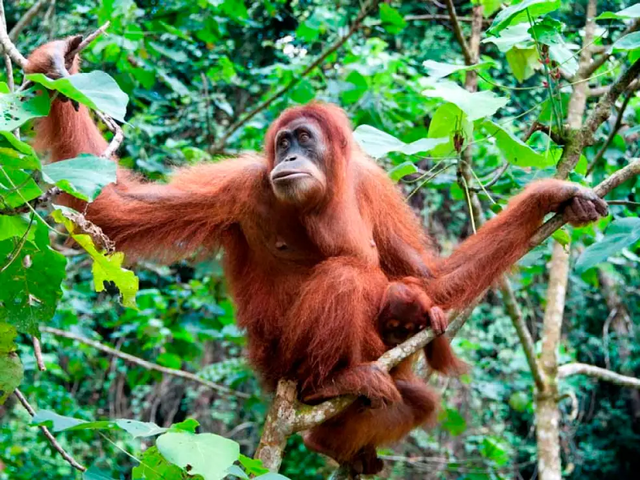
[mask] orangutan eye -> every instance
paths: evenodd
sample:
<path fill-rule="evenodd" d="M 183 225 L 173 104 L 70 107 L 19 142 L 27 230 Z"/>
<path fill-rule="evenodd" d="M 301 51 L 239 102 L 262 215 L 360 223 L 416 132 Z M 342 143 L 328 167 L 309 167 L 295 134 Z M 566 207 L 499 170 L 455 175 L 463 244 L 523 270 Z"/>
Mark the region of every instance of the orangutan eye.
<path fill-rule="evenodd" d="M 303 143 L 305 143 L 309 141 L 310 139 L 310 135 L 306 132 L 301 132 L 298 137 L 300 142 Z"/>
<path fill-rule="evenodd" d="M 289 140 L 285 139 L 287 138 L 282 138 L 279 142 L 279 147 L 284 150 L 288 148 L 289 146 Z"/>

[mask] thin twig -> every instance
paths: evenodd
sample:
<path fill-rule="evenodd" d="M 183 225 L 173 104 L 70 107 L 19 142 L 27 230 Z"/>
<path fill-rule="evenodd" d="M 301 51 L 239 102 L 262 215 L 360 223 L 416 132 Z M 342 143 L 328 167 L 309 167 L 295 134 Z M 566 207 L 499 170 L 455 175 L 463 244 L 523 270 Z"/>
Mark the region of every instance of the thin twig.
<path fill-rule="evenodd" d="M 446 0 L 446 4 L 449 14 L 450 22 L 457 40 L 462 50 L 466 65 L 473 65 L 474 63 L 473 56 L 467 43 L 461 28 L 455 8 L 452 0 Z"/>
<path fill-rule="evenodd" d="M 614 47 L 610 46 L 607 51 L 597 58 L 591 63 L 583 69 L 579 70 L 574 78 L 588 78 L 592 76 L 609 58 L 613 52 L 613 48 Z M 636 19 L 621 35 L 620 38 L 639 29 L 640 29 L 640 19 Z"/>
<path fill-rule="evenodd" d="M 41 426 L 39 427 L 54 449 L 74 468 L 82 472 L 88 470 L 84 466 L 78 463 L 71 455 L 66 452 L 46 426 Z M 22 405 L 32 417 L 37 413 L 35 411 L 18 388 L 13 392 Z"/>
<path fill-rule="evenodd" d="M 6 27 L 6 19 L 3 0 L 0 0 L 0 45 L 2 46 L 4 54 L 8 55 L 15 63 L 23 69 L 25 68 L 28 62 L 26 58 L 18 51 L 8 35 Z"/>
<path fill-rule="evenodd" d="M 106 29 L 110 26 L 110 22 L 108 21 L 100 27 L 95 31 L 83 39 L 83 40 L 74 50 L 67 53 L 66 55 L 66 59 L 70 60 L 74 58 L 77 54 L 84 50 L 94 40 L 100 36 L 105 33 Z"/>
<path fill-rule="evenodd" d="M 95 111 L 96 116 L 106 125 L 108 129 L 114 133 L 114 135 L 111 141 L 108 146 L 105 150 L 101 155 L 101 157 L 106 158 L 111 158 L 115 153 L 120 146 L 124 139 L 124 135 L 122 130 L 115 120 L 99 111 Z"/>
<path fill-rule="evenodd" d="M 480 187 L 470 187 L 469 190 L 477 193 L 481 192 L 495 185 L 508 169 L 510 166 L 510 162 L 505 162 L 505 164 L 498 169 L 493 177 L 485 184 Z"/>
<path fill-rule="evenodd" d="M 8 34 L 9 38 L 13 41 L 16 41 L 20 33 L 24 30 L 40 11 L 45 4 L 47 0 L 38 0 L 18 21 L 11 30 Z"/>
<path fill-rule="evenodd" d="M 135 356 L 120 351 L 93 340 L 65 331 L 53 327 L 41 326 L 39 330 L 58 336 L 74 340 L 92 347 L 107 354 L 112 355 L 147 369 L 182 378 L 195 382 L 222 393 L 235 396 L 241 398 L 250 398 L 251 395 L 233 390 L 227 387 L 223 386 L 202 378 L 192 373 L 181 370 L 166 367 L 147 361 Z"/>
<path fill-rule="evenodd" d="M 525 135 L 523 139 L 524 142 L 527 142 L 533 134 L 538 131 L 545 133 L 552 141 L 558 145 L 564 145 L 564 138 L 553 130 L 551 126 L 548 126 L 538 121 L 534 121 L 533 123 Z"/>
<path fill-rule="evenodd" d="M 40 371 L 46 371 L 46 367 L 43 359 L 41 345 L 39 340 L 36 336 L 32 336 L 32 340 L 34 351 L 34 357 L 35 355 L 37 365 Z"/>
<path fill-rule="evenodd" d="M 631 388 L 640 389 L 640 379 L 633 377 L 622 375 L 604 368 L 582 363 L 571 363 L 560 366 L 558 370 L 558 378 L 564 378 L 576 375 L 585 375 L 609 382 L 621 386 Z"/>
<path fill-rule="evenodd" d="M 630 101 L 633 97 L 633 93 L 628 93 L 625 98 L 619 110 L 617 116 L 616 121 L 609 134 L 606 140 L 590 164 L 587 170 L 587 175 L 591 173 L 595 167 L 602 158 L 621 127 L 625 111 Z"/>
<path fill-rule="evenodd" d="M 380 0 L 368 0 L 366 4 L 364 5 L 346 33 L 327 48 L 320 56 L 299 74 L 294 75 L 293 79 L 264 101 L 257 106 L 243 117 L 230 126 L 217 143 L 213 146 L 212 151 L 218 152 L 223 149 L 227 141 L 239 128 L 268 107 L 275 101 L 296 85 L 305 77 L 317 67 L 323 63 L 326 58 L 341 47 L 361 26 L 362 22 L 370 10 L 378 4 Z"/>

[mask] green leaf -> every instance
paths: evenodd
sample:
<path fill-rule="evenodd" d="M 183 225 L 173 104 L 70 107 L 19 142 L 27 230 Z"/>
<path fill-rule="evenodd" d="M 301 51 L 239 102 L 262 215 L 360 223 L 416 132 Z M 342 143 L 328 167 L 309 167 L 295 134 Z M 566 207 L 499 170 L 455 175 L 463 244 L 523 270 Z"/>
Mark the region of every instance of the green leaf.
<path fill-rule="evenodd" d="M 509 451 L 509 446 L 507 442 L 497 437 L 490 436 L 484 438 L 479 450 L 482 456 L 489 460 L 493 461 L 496 465 L 501 466 L 506 465 L 511 458 Z"/>
<path fill-rule="evenodd" d="M 561 6 L 561 0 L 524 0 L 523 2 L 515 4 L 499 12 L 496 16 L 491 26 L 486 33 L 494 36 L 509 26 L 529 21 L 529 16 L 533 20 L 541 16 L 556 10 Z"/>
<path fill-rule="evenodd" d="M 406 27 L 407 23 L 403 16 L 395 9 L 385 3 L 382 3 L 379 8 L 380 12 L 380 17 L 383 27 L 388 33 L 392 34 L 396 34 L 403 30 Z"/>
<path fill-rule="evenodd" d="M 82 200 L 90 201 L 96 198 L 104 186 L 108 184 L 116 181 L 116 170 L 117 166 L 115 162 L 111 160 L 90 155 L 81 155 L 83 156 L 46 165 L 42 169 L 45 181 L 56 185 L 63 190 Z"/>
<path fill-rule="evenodd" d="M 57 210 L 51 213 L 55 221 L 64 225 L 75 241 L 90 255 L 93 260 L 92 270 L 94 281 L 94 285 L 96 292 L 101 292 L 105 290 L 104 282 L 113 282 L 119 290 L 122 298 L 122 304 L 127 307 L 136 308 L 135 297 L 139 287 L 138 279 L 133 272 L 122 267 L 124 260 L 124 255 L 121 251 L 109 255 L 103 252 L 98 251 L 91 237 L 85 234 L 75 234 L 76 227 L 72 220 L 63 214 L 62 210 Z"/>
<path fill-rule="evenodd" d="M 632 51 L 640 48 L 640 31 L 639 31 L 628 34 L 614 42 L 613 47 L 614 51 Z"/>
<path fill-rule="evenodd" d="M 22 93 L 10 93 L 6 94 L 0 93 L 0 130 L 9 131 L 18 128 L 30 119 L 48 115 L 50 108 L 50 102 L 48 94 L 45 92 L 35 95 L 33 88 Z"/>
<path fill-rule="evenodd" d="M 156 445 L 159 451 L 165 459 L 181 468 L 191 475 L 202 475 L 205 480 L 218 480 L 224 478 L 226 471 L 239 457 L 239 445 L 233 441 L 211 433 L 193 434 L 182 432 L 169 432 L 160 436 L 157 440 Z"/>
<path fill-rule="evenodd" d="M 456 153 L 453 138 L 455 133 L 460 133 L 467 142 L 473 135 L 473 123 L 469 122 L 465 113 L 457 106 L 452 103 L 446 103 L 438 108 L 434 114 L 429 127 L 428 138 L 448 138 L 447 142 L 438 146 L 431 151 L 431 155 L 435 157 L 448 157 Z"/>
<path fill-rule="evenodd" d="M 192 418 L 188 418 L 183 421 L 172 425 L 170 429 L 171 431 L 184 432 L 195 433 L 198 426 L 199 426 L 199 422 Z"/>
<path fill-rule="evenodd" d="M 519 412 L 524 412 L 529 404 L 529 396 L 524 392 L 514 392 L 510 397 L 508 402 L 511 408 Z"/>
<path fill-rule="evenodd" d="M 104 72 L 98 71 L 87 73 L 80 73 L 55 80 L 50 79 L 42 74 L 28 74 L 26 78 L 49 89 L 58 91 L 69 98 L 77 101 L 91 108 L 102 112 L 123 123 L 129 97 L 123 92 L 113 78 Z"/>
<path fill-rule="evenodd" d="M 471 93 L 466 90 L 455 83 L 446 80 L 431 84 L 432 89 L 427 89 L 422 92 L 424 96 L 439 98 L 457 105 L 462 111 L 466 113 L 469 121 L 490 116 L 508 103 L 509 98 L 501 97 L 490 91 L 486 91 Z"/>
<path fill-rule="evenodd" d="M 19 140 L 10 132 L 6 131 L 0 131 L 0 165 L 5 168 L 16 169 L 41 170 L 41 163 L 32 147 L 26 143 Z"/>
<path fill-rule="evenodd" d="M 578 259 L 575 267 L 577 272 L 581 273 L 598 264 L 605 261 L 611 256 L 628 247 L 636 243 L 640 238 L 640 218 L 636 217 L 615 219 L 608 227 L 606 231 L 603 239 L 591 245 L 584 250 Z"/>
<path fill-rule="evenodd" d="M 236 465 L 232 465 L 227 469 L 226 474 L 228 475 L 232 475 L 238 478 L 244 479 L 248 480 L 250 477 L 238 466 Z"/>
<path fill-rule="evenodd" d="M 637 3 L 618 12 L 604 12 L 597 17 L 596 16 L 596 20 L 622 19 L 631 19 L 640 18 L 640 3 Z"/>
<path fill-rule="evenodd" d="M 550 151 L 545 155 L 540 154 L 503 127 L 489 120 L 485 120 L 481 126 L 486 130 L 488 134 L 495 138 L 496 144 L 507 161 L 515 165 L 522 167 L 545 167 L 555 165 L 557 158 Z"/>
<path fill-rule="evenodd" d="M 10 239 L 0 242 L 0 264 L 4 266 L 4 270 L 0 274 L 0 302 L 4 305 L 0 310 L 0 322 L 7 322 L 16 326 L 19 332 L 34 335 L 39 335 L 38 324 L 49 321 L 53 316 L 62 293 L 61 288 L 61 282 L 65 275 L 66 257 L 48 247 L 48 230 L 43 226 L 39 225 L 36 234 L 36 244 L 25 242 L 21 249 L 16 239 Z"/>
<path fill-rule="evenodd" d="M 570 235 L 563 229 L 559 229 L 554 232 L 552 236 L 555 240 L 559 242 L 561 245 L 566 247 L 570 243 L 571 239 Z"/>
<path fill-rule="evenodd" d="M 4 171 L 0 170 L 0 207 L 3 203 L 7 206 L 14 208 L 38 197 L 43 193 L 30 174 L 22 170 L 12 169 L 4 169 Z"/>
<path fill-rule="evenodd" d="M 146 450 L 140 460 L 140 464 L 132 469 L 132 480 L 186 480 L 188 477 L 180 468 L 170 463 L 163 457 L 155 446 Z"/>
<path fill-rule="evenodd" d="M 393 168 L 388 172 L 389 176 L 393 181 L 397 182 L 404 177 L 419 172 L 418 168 L 411 162 L 403 162 L 402 164 L 398 165 Z"/>
<path fill-rule="evenodd" d="M 291 91 L 291 99 L 295 102 L 302 104 L 308 103 L 310 101 L 315 97 L 315 90 L 313 86 L 310 81 L 306 79 L 302 79 Z"/>
<path fill-rule="evenodd" d="M 492 43 L 496 45 L 500 52 L 506 52 L 517 45 L 521 48 L 529 48 L 534 46 L 533 38 L 529 32 L 530 26 L 524 23 L 509 27 L 500 32 L 500 37 L 488 37 L 482 40 L 481 43 Z"/>
<path fill-rule="evenodd" d="M 519 48 L 515 47 L 506 52 L 506 58 L 516 79 L 521 83 L 531 77 L 534 73 L 539 64 L 538 59 L 538 51 L 534 48 L 521 49 Z"/>
<path fill-rule="evenodd" d="M 29 228 L 29 222 L 23 216 L 17 215 L 14 216 L 0 215 L 0 242 L 15 237 L 21 237 L 27 232 L 27 241 L 33 241 L 35 233 L 33 229 Z"/>
<path fill-rule="evenodd" d="M 429 76 L 434 79 L 438 79 L 446 77 L 456 72 L 463 71 L 476 70 L 494 63 L 492 62 L 483 62 L 468 66 L 466 65 L 461 65 L 439 62 L 432 60 L 426 60 L 422 64 L 428 72 Z"/>
<path fill-rule="evenodd" d="M 408 144 L 400 140 L 395 137 L 368 125 L 359 125 L 354 132 L 354 137 L 363 150 L 369 155 L 374 158 L 381 158 L 392 152 L 400 152 L 406 155 L 413 155 L 419 153 L 427 152 L 439 145 L 446 142 L 447 138 L 424 138 Z"/>
<path fill-rule="evenodd" d="M 441 427 L 447 430 L 451 435 L 456 436 L 460 435 L 465 431 L 467 426 L 466 421 L 462 415 L 460 414 L 458 410 L 452 408 L 448 408 L 440 412 L 439 419 L 441 422 Z"/>
<path fill-rule="evenodd" d="M 109 472 L 105 472 L 94 466 L 92 466 L 83 473 L 83 480 L 114 480 Z"/>
<path fill-rule="evenodd" d="M 247 473 L 254 475 L 259 475 L 264 474 L 270 471 L 263 465 L 262 460 L 258 459 L 254 459 L 246 456 L 240 453 L 238 460 L 243 467 Z"/>
<path fill-rule="evenodd" d="M 15 339 L 17 335 L 15 327 L 6 323 L 0 323 L 0 405 L 4 404 L 6 400 L 21 383 L 23 379 L 23 368 L 19 357 L 15 343 Z"/>
<path fill-rule="evenodd" d="M 152 422 L 144 422 L 128 419 L 118 419 L 114 421 L 118 427 L 127 432 L 135 438 L 154 436 L 164 433 L 169 430 L 166 428 L 160 427 L 156 424 Z"/>
<path fill-rule="evenodd" d="M 479 2 L 483 7 L 483 14 L 485 18 L 489 17 L 495 12 L 500 9 L 503 2 L 500 0 L 479 0 Z"/>

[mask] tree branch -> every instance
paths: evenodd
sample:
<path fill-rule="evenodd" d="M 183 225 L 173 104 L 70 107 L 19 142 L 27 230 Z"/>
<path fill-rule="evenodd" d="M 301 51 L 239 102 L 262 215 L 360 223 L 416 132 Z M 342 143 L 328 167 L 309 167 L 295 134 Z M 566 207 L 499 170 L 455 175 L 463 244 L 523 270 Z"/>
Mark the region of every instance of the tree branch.
<path fill-rule="evenodd" d="M 558 378 L 564 378 L 576 375 L 584 375 L 592 377 L 615 384 L 620 386 L 637 389 L 640 389 L 640 379 L 633 377 L 622 375 L 607 369 L 582 363 L 571 363 L 560 366 L 558 370 Z"/>
<path fill-rule="evenodd" d="M 453 28 L 454 34 L 461 48 L 465 61 L 465 65 L 472 65 L 475 63 L 474 58 L 462 32 L 461 26 L 458 20 L 458 17 L 452 0 L 446 0 L 446 5 L 449 13 L 449 17 L 452 28 Z"/>
<path fill-rule="evenodd" d="M 612 46 L 610 46 L 603 54 L 598 57 L 592 62 L 583 68 L 579 69 L 574 79 L 585 79 L 591 77 L 601 66 L 605 64 L 613 52 Z M 621 35 L 621 37 L 640 29 L 640 19 L 636 19 Z"/>
<path fill-rule="evenodd" d="M 142 359 L 133 355 L 125 353 L 105 345 L 99 342 L 65 331 L 51 327 L 41 326 L 39 330 L 58 336 L 73 340 L 90 346 L 98 350 L 142 367 L 149 370 L 156 371 L 169 375 L 192 381 L 227 395 L 232 395 L 241 398 L 250 398 L 251 395 L 233 390 L 227 387 L 223 386 L 202 378 L 192 373 L 181 370 L 165 367 Z"/>
<path fill-rule="evenodd" d="M 227 141 L 236 131 L 259 113 L 263 111 L 297 84 L 312 71 L 317 67 L 323 63 L 326 58 L 341 47 L 361 26 L 362 22 L 371 9 L 375 8 L 380 0 L 368 0 L 366 4 L 361 8 L 360 12 L 351 25 L 348 31 L 327 48 L 320 56 L 299 74 L 295 75 L 293 79 L 248 113 L 230 126 L 217 143 L 213 146 L 212 151 L 217 152 L 223 149 Z"/>
<path fill-rule="evenodd" d="M 598 152 L 590 164 L 587 170 L 587 175 L 592 172 L 595 167 L 598 163 L 603 157 L 606 151 L 620 129 L 621 128 L 625 110 L 634 94 L 628 93 L 623 102 L 619 110 L 617 116 L 616 121 L 609 134 L 607 138 Z"/>
<path fill-rule="evenodd" d="M 47 0 L 38 0 L 18 21 L 11 30 L 8 34 L 9 38 L 14 42 L 25 27 L 26 28 L 33 19 L 40 11 L 45 4 Z"/>
<path fill-rule="evenodd" d="M 84 466 L 80 464 L 64 450 L 46 426 L 41 426 L 39 427 L 54 449 L 74 468 L 82 472 L 88 470 Z M 24 396 L 19 389 L 15 389 L 14 394 L 23 406 L 32 417 L 35 416 L 35 411 Z"/>
<path fill-rule="evenodd" d="M 626 70 L 611 86 L 608 92 L 600 99 L 591 113 L 580 129 L 574 129 L 568 132 L 567 142 L 557 169 L 556 177 L 560 178 L 567 178 L 568 174 L 575 168 L 585 147 L 593 144 L 595 132 L 604 121 L 610 116 L 611 110 L 619 96 L 628 88 L 632 81 L 640 75 L 640 58 Z"/>
<path fill-rule="evenodd" d="M 606 179 L 594 188 L 594 192 L 600 197 L 604 197 L 611 191 L 621 184 L 635 176 L 640 175 L 640 158 L 634 160 L 629 164 Z M 539 228 L 530 241 L 530 247 L 532 248 L 538 245 L 551 236 L 554 232 L 560 228 L 566 223 L 563 219 L 561 214 L 556 214 Z"/>
<path fill-rule="evenodd" d="M 2 45 L 3 53 L 7 55 L 19 66 L 24 69 L 27 64 L 27 60 L 16 48 L 12 42 L 7 32 L 6 21 L 3 0 L 0 0 L 0 47 Z"/>

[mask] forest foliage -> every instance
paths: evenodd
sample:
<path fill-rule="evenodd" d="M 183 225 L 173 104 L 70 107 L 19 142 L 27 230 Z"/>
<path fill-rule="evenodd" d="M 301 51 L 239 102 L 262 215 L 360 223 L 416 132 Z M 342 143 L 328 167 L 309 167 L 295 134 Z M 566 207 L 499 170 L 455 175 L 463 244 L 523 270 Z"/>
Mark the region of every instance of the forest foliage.
<path fill-rule="evenodd" d="M 302 0 L 45 1 L 19 0 L 4 3 L 8 32 L 35 5 L 39 12 L 12 41 L 24 56 L 50 39 L 93 32 L 108 21 L 111 25 L 82 52 L 83 73 L 55 80 L 14 67 L 15 87 L 3 69 L 0 88 L 0 479 L 59 478 L 111 479 L 258 478 L 326 479 L 336 465 L 305 449 L 299 435 L 290 437 L 281 474 L 270 473 L 253 457 L 270 402 L 242 355 L 245 339 L 238 328 L 218 259 L 162 266 L 145 261 L 130 265 L 109 239 L 94 232 L 79 213 L 51 202 L 52 193 L 62 191 L 89 202 L 115 178 L 115 164 L 107 158 L 87 155 L 49 165 L 29 144 L 34 120 L 48 114 L 52 96 L 61 95 L 101 113 L 121 125 L 125 137 L 118 151 L 122 164 L 161 182 L 175 166 L 215 160 L 245 150 L 261 150 L 265 129 L 285 107 L 315 101 L 329 101 L 346 108 L 360 146 L 388 170 L 445 254 L 476 229 L 468 193 L 475 192 L 488 215 L 504 208 L 509 198 L 534 179 L 552 176 L 565 148 L 536 124 L 565 135 L 568 105 L 582 47 L 607 53 L 607 59 L 589 76 L 590 109 L 603 97 L 601 92 L 640 58 L 640 32 L 626 30 L 640 19 L 640 3 L 600 0 L 594 44 L 583 46 L 586 2 L 477 0 L 485 9 L 479 61 L 469 66 L 440 3 L 419 1 L 361 2 Z M 405 442 L 381 452 L 390 462 L 384 478 L 533 478 L 536 474 L 533 377 L 500 294 L 491 290 L 453 342 L 455 349 L 473 368 L 459 379 L 431 378 L 445 399 L 436 429 L 416 430 Z M 558 229 L 553 238 L 572 249 L 571 269 L 559 363 L 584 362 L 633 376 L 640 374 L 639 329 L 640 182 L 632 177 L 609 194 L 611 215 L 587 227 Z M 623 478 L 640 468 L 640 397 L 637 391 L 583 377 L 572 377 L 561 385 L 561 450 L 566 478 Z M 640 155 L 640 102 L 635 87 L 618 100 L 611 118 L 596 131 L 594 144 L 583 151 L 569 179 L 593 187 Z M 523 258 L 510 276 L 522 314 L 539 352 L 551 242 L 545 242 Z M 64 449 L 88 469 L 80 474 L 52 446 L 37 426 L 46 425 Z M 616 324 L 604 275 L 611 280 L 625 318 Z M 454 2 L 466 36 L 473 2 Z M 459 163 L 469 148 L 472 185 L 460 174 Z M 12 394 L 16 387 L 35 409 L 33 419 Z M 478 92 L 465 89 L 465 75 L 477 72 Z M 40 371 L 33 351 L 41 346 L 46 371 Z M 366 13 L 356 29 L 349 27 L 362 11 Z M 112 141 L 115 133 L 103 122 L 105 136 Z M 144 361 L 130 361 L 120 352 Z"/>

